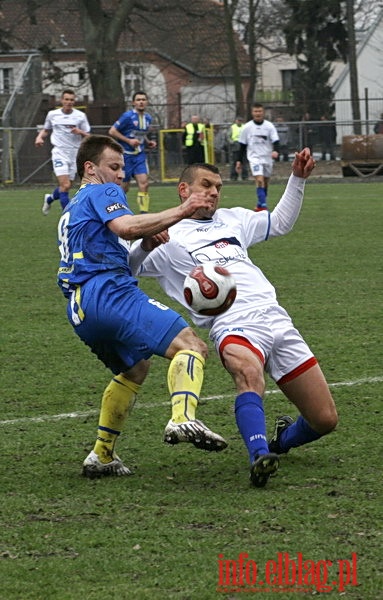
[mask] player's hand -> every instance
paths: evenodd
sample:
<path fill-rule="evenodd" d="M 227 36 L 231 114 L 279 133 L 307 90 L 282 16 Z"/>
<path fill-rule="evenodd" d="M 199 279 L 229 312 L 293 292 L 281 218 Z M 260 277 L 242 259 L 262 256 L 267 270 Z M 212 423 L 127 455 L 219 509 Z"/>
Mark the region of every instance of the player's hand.
<path fill-rule="evenodd" d="M 170 239 L 167 229 L 159 233 L 149 237 L 145 237 L 142 239 L 141 246 L 143 250 L 149 252 L 162 244 L 167 243 Z"/>
<path fill-rule="evenodd" d="M 208 209 L 209 211 L 216 207 L 216 205 L 218 198 L 216 200 L 212 197 L 203 192 L 195 192 L 190 195 L 187 199 L 182 202 L 181 207 L 182 211 L 184 214 L 184 218 L 192 216 L 197 210 L 204 209 Z"/>
<path fill-rule="evenodd" d="M 140 146 L 141 142 L 137 139 L 136 138 L 132 139 L 129 138 L 128 141 L 129 145 L 135 148 L 139 146 Z"/>
<path fill-rule="evenodd" d="M 40 147 L 44 145 L 44 141 L 46 141 L 42 138 L 36 138 L 35 142 L 35 146 L 38 147 Z"/>
<path fill-rule="evenodd" d="M 295 157 L 292 166 L 292 171 L 295 176 L 303 178 L 308 178 L 315 167 L 315 161 L 312 156 L 309 148 L 306 147 L 299 152 L 295 152 Z"/>
<path fill-rule="evenodd" d="M 235 171 L 239 174 L 241 173 L 242 169 L 242 163 L 239 161 L 237 161 L 235 167 Z"/>
<path fill-rule="evenodd" d="M 151 149 L 152 149 L 156 148 L 157 144 L 156 141 L 152 140 L 149 140 L 147 143 L 147 147 Z"/>

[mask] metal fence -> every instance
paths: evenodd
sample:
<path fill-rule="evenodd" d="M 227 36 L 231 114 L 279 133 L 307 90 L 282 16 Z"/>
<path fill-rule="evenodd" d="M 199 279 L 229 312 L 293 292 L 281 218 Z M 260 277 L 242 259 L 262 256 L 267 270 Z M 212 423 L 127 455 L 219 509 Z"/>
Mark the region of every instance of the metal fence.
<path fill-rule="evenodd" d="M 2 183 L 20 185 L 42 183 L 47 184 L 54 181 L 51 162 L 51 147 L 48 140 L 43 148 L 35 148 L 34 143 L 37 133 L 37 127 L 22 128 L 14 127 L 2 127 L 0 131 L 3 141 L 2 166 Z M 290 121 L 282 124 L 288 133 L 287 143 L 282 145 L 281 160 L 292 160 L 295 151 L 306 146 L 310 147 L 316 159 L 337 160 L 341 159 L 341 144 L 343 137 L 353 134 L 354 129 L 352 121 L 335 122 L 331 121 Z M 163 130 L 158 127 L 153 130 L 157 137 L 158 147 L 148 153 L 148 157 L 151 176 L 154 181 L 165 181 L 174 177 L 185 163 L 184 148 L 182 144 L 182 129 Z M 210 145 L 212 149 L 208 159 L 220 166 L 229 164 L 233 161 L 232 148 L 228 135 L 230 123 L 212 123 L 211 129 Z M 360 121 L 362 134 L 369 134 L 373 132 L 375 121 Z M 92 127 L 93 133 L 107 134 L 110 126 L 110 125 Z M 14 140 L 22 140 L 22 144 L 16 144 Z"/>

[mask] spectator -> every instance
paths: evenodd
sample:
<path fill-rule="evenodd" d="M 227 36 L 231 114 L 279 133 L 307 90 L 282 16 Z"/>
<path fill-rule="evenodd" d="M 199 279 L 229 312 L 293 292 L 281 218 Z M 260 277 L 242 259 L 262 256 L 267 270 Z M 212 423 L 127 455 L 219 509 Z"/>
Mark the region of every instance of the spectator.
<path fill-rule="evenodd" d="M 216 125 L 214 128 L 214 142 L 215 158 L 215 162 L 219 164 L 227 164 L 227 137 L 224 128 L 220 126 Z"/>
<path fill-rule="evenodd" d="M 318 133 L 319 140 L 321 146 L 322 160 L 326 160 L 327 152 L 329 155 L 331 160 L 335 160 L 336 134 L 336 127 L 334 121 L 329 120 L 325 114 L 320 117 L 321 123 L 319 126 Z"/>
<path fill-rule="evenodd" d="M 313 124 L 311 122 L 311 116 L 309 112 L 305 112 L 301 120 L 301 123 L 299 127 L 300 141 L 300 146 L 307 147 L 309 148 L 311 153 L 313 152 L 314 141 L 315 131 Z"/>
<path fill-rule="evenodd" d="M 190 122 L 186 123 L 183 135 L 183 143 L 186 148 L 186 160 L 187 164 L 203 163 L 205 160 L 205 125 L 202 121 L 201 123 L 198 115 L 192 115 Z"/>
<path fill-rule="evenodd" d="M 239 141 L 240 134 L 243 129 L 244 125 L 244 120 L 242 116 L 237 116 L 234 121 L 230 126 L 228 133 L 230 163 L 231 167 L 230 172 L 230 179 L 233 181 L 237 181 L 238 175 L 236 168 L 236 164 L 239 159 L 240 144 Z M 241 175 L 243 180 L 248 180 L 248 171 L 247 160 L 244 160 L 242 167 Z"/>
<path fill-rule="evenodd" d="M 381 113 L 380 118 L 380 120 L 376 122 L 376 123 L 373 130 L 375 134 L 383 134 L 383 113 Z"/>
<path fill-rule="evenodd" d="M 281 161 L 282 157 L 284 162 L 288 162 L 289 158 L 290 133 L 289 125 L 285 122 L 283 116 L 276 117 L 275 126 L 278 133 L 280 144 L 280 152 L 278 157 L 278 161 Z"/>

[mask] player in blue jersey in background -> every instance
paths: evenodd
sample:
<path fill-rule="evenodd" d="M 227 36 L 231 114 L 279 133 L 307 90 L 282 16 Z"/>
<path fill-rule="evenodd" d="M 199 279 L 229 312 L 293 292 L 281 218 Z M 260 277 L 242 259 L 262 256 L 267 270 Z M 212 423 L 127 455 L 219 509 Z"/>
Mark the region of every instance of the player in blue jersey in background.
<path fill-rule="evenodd" d="M 158 213 L 143 215 L 133 215 L 121 186 L 124 174 L 123 148 L 109 136 L 91 135 L 80 146 L 77 158 L 78 173 L 82 179 L 80 188 L 63 213 L 58 226 L 59 247 L 61 256 L 57 282 L 68 301 L 67 315 L 76 333 L 115 375 L 103 393 L 96 444 L 83 463 L 83 474 L 91 478 L 106 475 L 127 475 L 132 474 L 115 452 L 115 444 L 149 369 L 149 358 L 155 354 L 169 359 L 168 384 L 171 397 L 172 415 L 165 429 L 164 441 L 170 444 L 189 442 L 198 448 L 213 451 L 223 450 L 227 445 L 224 439 L 194 417 L 202 384 L 207 347 L 179 314 L 145 294 L 138 286 L 132 272 L 153 247 L 168 240 L 167 228 L 181 220 L 190 216 L 199 208 L 208 208 L 209 200 L 204 197 L 192 198 L 181 205 Z M 129 240 L 141 237 L 148 238 L 130 254 Z"/>
<path fill-rule="evenodd" d="M 138 188 L 137 201 L 140 213 L 147 213 L 150 207 L 149 184 L 149 170 L 145 148 L 156 148 L 156 142 L 148 137 L 152 120 L 151 115 L 145 112 L 148 103 L 148 99 L 145 92 L 139 91 L 133 95 L 133 107 L 131 110 L 124 112 L 109 130 L 109 134 L 120 142 L 124 149 L 125 175 L 122 187 L 126 193 L 129 188 L 129 182 L 133 176 L 136 180 Z"/>

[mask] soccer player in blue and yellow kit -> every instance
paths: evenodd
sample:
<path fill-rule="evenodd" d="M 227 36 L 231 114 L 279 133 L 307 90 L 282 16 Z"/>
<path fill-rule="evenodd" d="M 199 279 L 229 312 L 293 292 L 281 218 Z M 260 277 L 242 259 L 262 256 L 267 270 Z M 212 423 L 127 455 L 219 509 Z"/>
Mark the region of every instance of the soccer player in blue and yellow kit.
<path fill-rule="evenodd" d="M 58 226 L 59 247 L 61 255 L 58 277 L 59 286 L 68 300 L 67 315 L 76 333 L 115 375 L 103 393 L 96 444 L 83 463 L 83 474 L 91 478 L 106 475 L 127 475 L 131 473 L 115 452 L 115 444 L 149 369 L 148 359 L 154 354 L 170 359 L 168 382 L 172 407 L 172 416 L 165 429 L 164 441 L 170 444 L 189 442 L 202 449 L 216 451 L 224 449 L 227 445 L 224 439 L 194 417 L 202 384 L 207 347 L 180 315 L 161 303 L 147 296 L 138 286 L 129 264 L 136 267 L 155 246 L 168 240 L 167 228 L 181 220 L 190 216 L 199 208 L 208 208 L 209 200 L 202 194 L 181 205 L 158 213 L 143 215 L 133 215 L 121 186 L 124 164 L 122 147 L 109 136 L 93 135 L 86 138 L 80 147 L 77 158 L 78 173 L 82 179 L 80 188 L 63 213 Z M 129 240 L 143 237 L 143 243 L 131 254 Z"/>
<path fill-rule="evenodd" d="M 129 182 L 134 175 L 138 188 L 137 201 L 140 213 L 147 213 L 150 207 L 149 184 L 149 170 L 145 148 L 156 148 L 156 142 L 148 137 L 152 120 L 151 115 L 145 112 L 148 103 L 148 99 L 145 92 L 139 91 L 133 95 L 133 107 L 131 110 L 124 112 L 109 130 L 109 134 L 116 139 L 124 148 L 125 175 L 122 187 L 126 193 L 129 188 Z"/>

